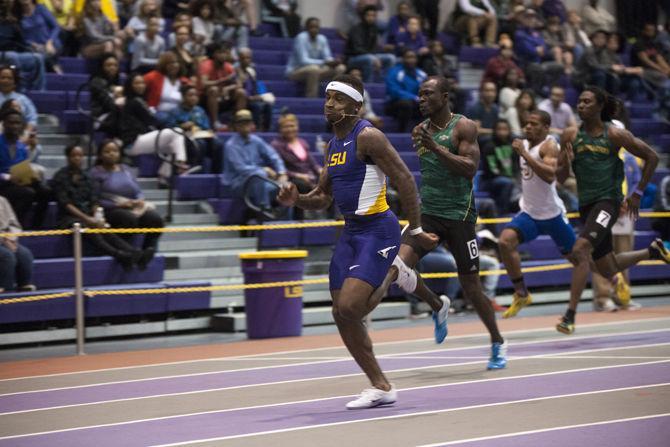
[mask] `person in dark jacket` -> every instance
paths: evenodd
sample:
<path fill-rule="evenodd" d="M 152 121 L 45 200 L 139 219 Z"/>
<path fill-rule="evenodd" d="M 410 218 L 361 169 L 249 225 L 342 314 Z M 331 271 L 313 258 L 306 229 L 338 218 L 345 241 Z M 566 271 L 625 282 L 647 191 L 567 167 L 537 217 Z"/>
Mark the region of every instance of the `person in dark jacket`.
<path fill-rule="evenodd" d="M 378 31 L 376 23 L 377 19 L 377 8 L 371 5 L 364 8 L 361 15 L 362 21 L 350 29 L 345 49 L 348 69 L 355 68 L 359 68 L 362 73 L 364 82 L 371 82 L 374 70 L 385 70 L 395 64 L 395 55 L 387 53 L 382 53 L 378 51 Z"/>
<path fill-rule="evenodd" d="M 107 53 L 100 59 L 100 63 L 97 71 L 91 78 L 89 82 L 90 102 L 91 113 L 95 121 L 95 126 L 97 130 L 104 132 L 111 136 L 118 134 L 118 122 L 123 103 L 123 87 L 121 86 L 119 74 L 119 62 L 116 56 L 112 53 Z"/>

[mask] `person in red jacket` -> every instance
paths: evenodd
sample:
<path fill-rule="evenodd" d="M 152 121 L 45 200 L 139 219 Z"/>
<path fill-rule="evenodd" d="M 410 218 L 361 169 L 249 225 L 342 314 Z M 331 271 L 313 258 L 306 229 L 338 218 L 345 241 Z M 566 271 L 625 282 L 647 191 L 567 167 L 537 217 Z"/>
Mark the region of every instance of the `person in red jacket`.
<path fill-rule="evenodd" d="M 181 90 L 182 82 L 179 77 L 180 66 L 176 54 L 172 51 L 166 51 L 160 55 L 156 69 L 149 72 L 143 77 L 146 84 L 145 100 L 148 106 L 154 110 L 158 119 L 162 122 L 169 112 L 181 104 L 182 100 Z"/>
<path fill-rule="evenodd" d="M 520 84 L 524 85 L 525 81 L 524 72 L 516 63 L 514 59 L 514 54 L 510 41 L 501 42 L 500 54 L 492 58 L 487 62 L 482 80 L 482 83 L 487 82 L 493 82 L 500 86 L 504 80 L 505 74 L 508 70 L 512 69 L 516 70 L 519 76 Z"/>

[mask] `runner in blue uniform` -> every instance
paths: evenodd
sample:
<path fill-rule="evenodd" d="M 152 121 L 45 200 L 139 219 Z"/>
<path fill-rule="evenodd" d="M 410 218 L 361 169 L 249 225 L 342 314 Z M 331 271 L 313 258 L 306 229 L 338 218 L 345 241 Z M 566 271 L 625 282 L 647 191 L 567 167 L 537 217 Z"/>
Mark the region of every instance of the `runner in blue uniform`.
<path fill-rule="evenodd" d="M 364 317 L 375 308 L 379 301 L 370 299 L 374 290 L 380 286 L 395 258 L 400 246 L 400 229 L 397 218 L 389 209 L 386 199 L 387 175 L 398 190 L 402 204 L 409 220 L 409 232 L 416 241 L 427 249 L 433 248 L 437 241 L 435 236 L 422 231 L 420 223 L 420 210 L 417 191 L 412 175 L 384 134 L 357 116 L 363 100 L 363 83 L 350 75 L 341 75 L 326 87 L 325 116 L 332 125 L 335 136 L 329 142 L 325 165 L 317 186 L 308 194 L 299 194 L 295 185 L 291 183 L 282 186 L 277 199 L 284 205 L 313 210 L 327 208 L 334 199 L 345 220 L 345 227 L 336 245 L 331 262 L 329 276 L 334 318 L 344 343 L 373 386 L 347 405 L 349 409 L 369 408 L 394 403 L 397 398 L 397 392 L 384 375 L 373 353 L 371 340 L 363 323 Z"/>

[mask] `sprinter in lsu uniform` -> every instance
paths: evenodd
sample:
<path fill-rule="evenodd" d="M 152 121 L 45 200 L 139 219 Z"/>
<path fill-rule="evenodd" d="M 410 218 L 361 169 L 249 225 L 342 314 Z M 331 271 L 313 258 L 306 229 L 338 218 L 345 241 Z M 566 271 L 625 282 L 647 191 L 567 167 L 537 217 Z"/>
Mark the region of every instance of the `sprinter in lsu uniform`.
<path fill-rule="evenodd" d="M 299 194 L 294 184 L 288 183 L 280 189 L 278 200 L 287 207 L 295 205 L 304 209 L 325 209 L 334 199 L 345 220 L 345 227 L 337 243 L 331 260 L 329 276 L 334 318 L 343 341 L 356 361 L 368 377 L 373 387 L 363 391 L 359 398 L 348 403 L 347 409 L 367 408 L 394 403 L 398 393 L 384 375 L 372 351 L 372 344 L 362 320 L 380 302 L 371 300 L 372 292 L 381 285 L 400 247 L 400 229 L 398 221 L 386 202 L 386 175 L 397 188 L 416 243 L 429 249 L 435 248 L 436 237 L 421 231 L 420 214 L 416 188 L 412 175 L 386 137 L 367 121 L 359 118 L 358 113 L 363 101 L 363 83 L 350 75 L 341 75 L 327 85 L 324 111 L 327 119 L 332 125 L 335 136 L 329 143 L 326 162 L 316 188 L 306 194 Z"/>
<path fill-rule="evenodd" d="M 606 278 L 611 278 L 618 273 L 644 260 L 655 259 L 670 263 L 670 253 L 659 239 L 654 240 L 647 249 L 614 254 L 612 242 L 612 227 L 615 223 L 621 209 L 634 218 L 638 216 L 641 197 L 658 164 L 658 156 L 647 144 L 625 129 L 618 129 L 609 122 L 617 114 L 618 102 L 606 92 L 596 87 L 587 87 L 579 96 L 577 110 L 582 122 L 581 128 L 572 127 L 565 130 L 561 137 L 561 148 L 557 178 L 562 183 L 567 179 L 572 166 L 577 183 L 581 219 L 584 226 L 568 258 L 578 268 L 592 259 L 596 271 Z M 617 155 L 620 147 L 625 147 L 629 152 L 643 160 L 644 166 L 641 179 L 637 187 L 627 198 L 623 197 L 621 185 L 624 178 L 623 162 Z M 557 326 L 558 331 L 568 334 L 574 333 L 577 303 L 571 301 L 565 315 Z"/>
<path fill-rule="evenodd" d="M 554 138 L 548 135 L 552 118 L 546 111 L 536 110 L 531 112 L 524 127 L 526 139 L 513 141 L 512 147 L 520 158 L 522 185 L 522 195 L 519 203 L 521 211 L 505 227 L 499 239 L 500 254 L 514 288 L 513 303 L 503 315 L 503 318 L 513 317 L 524 307 L 532 304 L 532 298 L 526 287 L 521 270 L 521 261 L 517 248 L 520 243 L 527 243 L 535 239 L 541 234 L 549 235 L 565 257 L 570 253 L 576 240 L 575 233 L 567 218 L 565 207 L 556 190 L 556 173 L 560 148 Z M 589 272 L 588 264 L 584 263 L 573 270 L 571 285 L 571 301 L 579 302 L 585 286 Z"/>

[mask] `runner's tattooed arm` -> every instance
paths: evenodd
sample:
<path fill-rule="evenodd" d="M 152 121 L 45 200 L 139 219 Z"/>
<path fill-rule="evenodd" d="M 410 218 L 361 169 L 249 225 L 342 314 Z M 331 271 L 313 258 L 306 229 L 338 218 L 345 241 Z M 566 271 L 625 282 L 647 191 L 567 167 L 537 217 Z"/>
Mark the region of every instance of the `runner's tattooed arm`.
<path fill-rule="evenodd" d="M 570 177 L 570 166 L 574 158 L 574 154 L 572 144 L 577 134 L 577 127 L 571 127 L 566 129 L 565 129 L 562 135 L 560 144 L 561 148 L 558 159 L 558 168 L 556 172 L 557 181 L 562 184 Z"/>
<path fill-rule="evenodd" d="M 285 206 L 297 206 L 306 210 L 319 210 L 328 208 L 333 200 L 332 195 L 331 182 L 329 177 L 327 168 L 322 169 L 316 187 L 306 194 L 299 194 L 296 185 L 291 182 L 287 182 L 282 185 L 278 194 L 278 201 Z"/>

